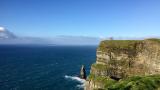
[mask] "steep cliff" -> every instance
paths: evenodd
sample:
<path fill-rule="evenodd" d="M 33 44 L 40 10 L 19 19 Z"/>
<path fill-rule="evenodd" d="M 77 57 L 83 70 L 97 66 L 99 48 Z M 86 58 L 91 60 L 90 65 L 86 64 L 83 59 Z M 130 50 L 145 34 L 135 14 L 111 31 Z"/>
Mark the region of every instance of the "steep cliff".
<path fill-rule="evenodd" d="M 97 49 L 97 56 L 96 63 L 91 65 L 90 75 L 89 75 L 87 80 L 85 89 L 88 90 L 100 89 L 117 90 L 121 89 L 122 90 L 126 90 L 124 87 L 127 87 L 127 86 L 124 85 L 128 85 L 128 88 L 127 90 L 131 90 L 129 89 L 136 90 L 147 90 L 145 89 L 145 83 L 148 82 L 146 86 L 147 87 L 148 87 L 148 90 L 153 90 L 160 88 L 160 40 L 158 39 L 147 39 L 145 40 L 108 40 L 102 41 Z M 136 83 L 134 86 L 133 82 L 138 82 L 141 84 L 144 84 L 144 88 L 141 88 L 141 85 L 138 86 Z M 154 87 L 151 89 L 147 85 L 150 85 L 149 82 L 155 83 L 150 87 Z M 120 88 L 116 88 L 114 87 L 119 87 Z M 138 88 L 137 89 L 133 89 L 134 88 Z M 140 81 L 145 81 L 143 82 Z"/>

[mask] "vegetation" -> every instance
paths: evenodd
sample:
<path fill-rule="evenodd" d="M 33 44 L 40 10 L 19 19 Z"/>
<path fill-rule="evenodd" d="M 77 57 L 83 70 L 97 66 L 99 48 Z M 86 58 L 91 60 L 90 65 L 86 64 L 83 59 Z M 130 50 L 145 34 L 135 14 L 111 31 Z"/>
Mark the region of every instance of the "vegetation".
<path fill-rule="evenodd" d="M 114 84 L 106 88 L 108 90 L 158 90 L 156 89 L 160 88 L 160 75 L 154 75 L 150 76 L 134 76 L 127 78 L 123 80 L 121 80 Z"/>
<path fill-rule="evenodd" d="M 92 63 L 92 67 L 97 69 L 100 70 L 107 70 L 107 65 L 99 64 L 95 64 L 97 63 L 93 64 Z"/>
<path fill-rule="evenodd" d="M 136 55 L 136 53 L 142 50 L 143 44 L 143 40 L 106 40 L 101 42 L 99 47 L 98 50 L 106 52 L 115 52 L 113 53 L 118 54 L 122 52 L 128 54 L 133 55 L 131 56 Z"/>
<path fill-rule="evenodd" d="M 104 48 L 109 47 L 114 47 L 117 48 L 115 47 L 120 48 L 129 48 L 129 45 L 134 45 L 135 43 L 139 43 L 143 41 L 141 40 L 105 40 L 101 42 L 100 47 L 101 48 L 103 48 L 104 46 Z M 107 47 L 105 47 L 105 46 L 106 46 Z"/>
<path fill-rule="evenodd" d="M 104 87 L 106 89 L 94 89 L 97 90 L 156 90 L 160 89 L 160 75 L 156 75 L 144 76 L 134 76 L 130 77 L 117 81 L 112 79 L 108 77 L 98 76 L 95 77 L 94 74 L 90 74 L 88 78 L 90 79 L 88 80 L 92 80 L 95 83 L 101 83 Z"/>
<path fill-rule="evenodd" d="M 116 81 L 108 77 L 102 76 L 95 76 L 94 74 L 91 74 L 88 76 L 88 80 L 92 80 L 94 83 L 98 83 L 102 85 L 104 87 L 110 86 L 114 84 L 115 82 L 116 84 Z M 99 89 L 97 90 L 102 90 L 100 89 Z"/>
<path fill-rule="evenodd" d="M 112 48 L 112 51 L 120 49 L 121 50 L 132 50 L 137 49 L 136 46 L 143 43 L 143 41 L 147 41 L 147 40 L 156 42 L 160 43 L 160 39 L 154 38 L 148 38 L 150 39 L 142 40 L 107 40 L 101 41 L 100 45 L 98 49 L 102 51 L 107 51 L 109 48 L 111 50 Z M 142 48 L 137 48 L 140 49 Z"/>
<path fill-rule="evenodd" d="M 160 43 L 160 39 L 154 38 L 149 38 L 151 39 L 146 39 L 148 40 Z"/>
<path fill-rule="evenodd" d="M 89 80 L 93 80 L 95 77 L 95 75 L 91 73 L 90 73 L 88 77 L 86 78 Z"/>

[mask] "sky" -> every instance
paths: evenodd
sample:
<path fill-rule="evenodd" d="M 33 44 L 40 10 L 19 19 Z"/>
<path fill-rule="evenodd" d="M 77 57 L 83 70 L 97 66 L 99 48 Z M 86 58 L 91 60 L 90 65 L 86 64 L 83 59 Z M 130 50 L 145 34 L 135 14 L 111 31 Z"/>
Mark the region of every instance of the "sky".
<path fill-rule="evenodd" d="M 98 37 L 139 37 L 156 36 L 160 36 L 160 0 L 0 0 L 0 25 L 6 28 L 15 34 L 19 36 L 39 37 L 43 37 L 48 38 L 58 36 L 75 36 Z"/>

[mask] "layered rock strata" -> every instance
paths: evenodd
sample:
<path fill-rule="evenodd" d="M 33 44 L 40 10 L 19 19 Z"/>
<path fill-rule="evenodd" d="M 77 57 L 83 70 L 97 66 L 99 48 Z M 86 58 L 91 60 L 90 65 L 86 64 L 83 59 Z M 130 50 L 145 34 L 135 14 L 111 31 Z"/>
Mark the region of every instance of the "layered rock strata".
<path fill-rule="evenodd" d="M 153 75 L 160 74 L 160 40 L 158 39 L 147 39 L 145 40 L 108 40 L 102 41 L 97 49 L 97 54 L 96 63 L 92 64 L 89 77 L 88 77 L 85 88 L 87 90 L 101 89 L 105 89 L 106 85 L 107 82 L 109 86 L 112 82 L 122 79 L 133 76 L 137 75 L 142 76 Z"/>

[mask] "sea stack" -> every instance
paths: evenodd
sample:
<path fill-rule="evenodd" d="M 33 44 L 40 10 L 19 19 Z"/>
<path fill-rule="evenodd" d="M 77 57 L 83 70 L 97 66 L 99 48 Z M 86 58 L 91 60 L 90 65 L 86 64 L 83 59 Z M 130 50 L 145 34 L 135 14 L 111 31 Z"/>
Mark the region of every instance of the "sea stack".
<path fill-rule="evenodd" d="M 86 79 L 86 73 L 84 65 L 82 65 L 80 73 L 80 78 L 82 79 Z"/>

